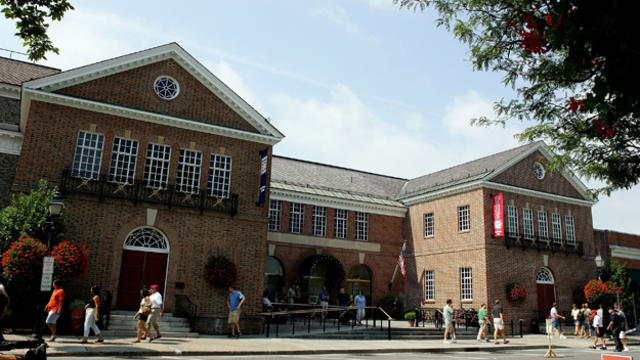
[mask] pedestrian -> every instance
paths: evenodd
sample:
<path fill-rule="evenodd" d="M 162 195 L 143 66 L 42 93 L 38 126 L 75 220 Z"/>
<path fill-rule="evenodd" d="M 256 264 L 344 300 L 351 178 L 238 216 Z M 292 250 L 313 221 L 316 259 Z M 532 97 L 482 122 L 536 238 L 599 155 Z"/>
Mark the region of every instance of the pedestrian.
<path fill-rule="evenodd" d="M 621 318 L 621 331 L 619 336 L 621 342 L 623 346 L 623 351 L 629 351 L 629 349 L 628 345 L 626 341 L 626 330 L 628 329 L 628 325 L 626 315 L 623 310 L 623 307 L 619 305 L 618 310 L 618 314 Z"/>
<path fill-rule="evenodd" d="M 65 297 L 65 292 L 60 283 L 57 279 L 52 282 L 54 290 L 53 290 L 48 303 L 45 307 L 45 311 L 48 313 L 45 322 L 51 332 L 51 336 L 48 341 L 53 343 L 56 339 L 56 324 L 59 317 L 62 311 Z"/>
<path fill-rule="evenodd" d="M 330 295 L 328 291 L 326 286 L 323 286 L 321 292 L 319 293 L 319 297 L 322 310 L 322 319 L 324 320 L 326 316 L 330 298 Z"/>
<path fill-rule="evenodd" d="M 620 315 L 611 307 L 609 310 L 610 317 L 608 326 L 607 330 L 612 332 L 616 346 L 615 347 L 615 352 L 620 352 L 624 350 L 624 348 L 620 339 L 620 334 L 622 327 L 622 319 Z"/>
<path fill-rule="evenodd" d="M 263 292 L 263 312 L 272 312 L 273 309 L 271 300 L 269 298 L 269 293 L 268 289 L 265 289 Z"/>
<path fill-rule="evenodd" d="M 231 337 L 239 338 L 242 334 L 239 325 L 240 315 L 241 311 L 241 307 L 246 300 L 243 294 L 232 285 L 228 286 L 229 294 L 227 300 L 227 305 L 229 309 L 228 323 L 231 328 L 230 338 Z"/>
<path fill-rule="evenodd" d="M 104 340 L 99 328 L 96 323 L 99 318 L 100 295 L 100 290 L 98 286 L 95 285 L 90 288 L 91 298 L 85 306 L 85 314 L 84 331 L 84 335 L 81 343 L 87 343 L 90 330 L 93 330 L 95 335 L 99 338 L 95 341 L 98 343 L 102 343 Z"/>
<path fill-rule="evenodd" d="M 575 303 L 572 306 L 572 308 L 571 315 L 573 319 L 574 328 L 574 335 L 577 336 L 580 334 L 580 329 L 582 321 L 580 320 L 582 320 L 579 316 L 581 312 Z"/>
<path fill-rule="evenodd" d="M 163 316 L 163 300 L 162 296 L 159 291 L 159 286 L 155 284 L 150 286 L 149 291 L 149 299 L 151 302 L 151 312 L 148 316 L 146 325 L 149 336 L 149 342 L 151 342 L 162 337 L 160 331 L 158 322 L 159 318 Z M 156 333 L 155 337 L 151 336 L 151 329 L 152 325 Z"/>
<path fill-rule="evenodd" d="M 492 310 L 493 321 L 494 327 L 494 344 L 498 344 L 498 332 L 501 332 L 504 344 L 507 344 L 509 342 L 506 338 L 504 327 L 504 319 L 503 308 L 501 304 L 500 305 L 500 300 L 496 299 L 495 304 Z"/>
<path fill-rule="evenodd" d="M 590 338 L 592 334 L 592 330 L 590 325 L 593 319 L 592 318 L 591 313 L 591 309 L 589 308 L 587 303 L 582 304 L 583 318 L 584 316 L 583 323 L 583 336 L 586 336 L 588 340 Z"/>
<path fill-rule="evenodd" d="M 365 317 L 366 313 L 366 298 L 362 290 L 359 290 L 359 294 L 355 296 L 354 301 L 357 307 L 356 320 L 359 325 L 361 325 L 362 319 Z"/>
<path fill-rule="evenodd" d="M 146 322 L 152 310 L 152 303 L 149 297 L 149 292 L 146 287 L 140 290 L 140 305 L 138 310 L 133 318 L 137 321 L 136 328 L 137 332 L 137 336 L 134 343 L 140 343 L 140 341 L 146 339 L 147 337 L 151 338 L 150 332 Z"/>
<path fill-rule="evenodd" d="M 594 338 L 594 342 L 591 348 L 593 349 L 597 349 L 598 338 L 600 338 L 602 345 L 601 349 L 606 351 L 606 340 L 604 334 L 603 322 L 601 317 L 596 310 L 592 310 L 593 318 Z"/>
<path fill-rule="evenodd" d="M 344 287 L 341 287 L 338 294 L 338 302 L 339 306 L 344 307 L 348 306 L 350 301 L 350 297 L 349 296 L 346 292 Z"/>
<path fill-rule="evenodd" d="M 490 341 L 488 337 L 486 332 L 489 319 L 486 304 L 483 303 L 480 307 L 480 308 L 477 314 L 478 318 L 479 325 L 479 329 L 477 337 L 477 342 L 481 342 L 483 338 L 486 342 Z"/>
<path fill-rule="evenodd" d="M 557 302 L 554 302 L 550 311 L 551 322 L 552 328 L 552 333 L 553 335 L 553 331 L 558 331 L 559 337 L 562 339 L 566 339 L 566 338 L 563 334 L 560 320 L 566 320 L 566 317 L 563 316 L 558 313 L 558 306 Z"/>
<path fill-rule="evenodd" d="M 451 308 L 452 300 L 448 299 L 443 309 L 443 315 L 445 322 L 445 330 L 443 343 L 447 344 L 450 343 L 457 343 L 456 338 L 455 331 L 453 323 L 453 309 Z M 448 336 L 452 337 L 451 338 L 451 342 L 448 341 Z"/>
<path fill-rule="evenodd" d="M 287 292 L 287 296 L 289 304 L 292 305 L 295 303 L 296 293 L 295 289 L 294 288 L 294 284 L 292 283 L 288 289 Z"/>

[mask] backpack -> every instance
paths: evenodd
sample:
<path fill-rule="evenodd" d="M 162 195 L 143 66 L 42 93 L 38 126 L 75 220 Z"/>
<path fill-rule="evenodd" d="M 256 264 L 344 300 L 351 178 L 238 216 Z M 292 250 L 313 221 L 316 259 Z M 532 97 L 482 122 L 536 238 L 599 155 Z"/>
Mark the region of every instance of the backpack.
<path fill-rule="evenodd" d="M 580 323 L 584 322 L 584 313 L 583 311 L 579 311 L 578 316 L 577 314 L 577 319 Z"/>

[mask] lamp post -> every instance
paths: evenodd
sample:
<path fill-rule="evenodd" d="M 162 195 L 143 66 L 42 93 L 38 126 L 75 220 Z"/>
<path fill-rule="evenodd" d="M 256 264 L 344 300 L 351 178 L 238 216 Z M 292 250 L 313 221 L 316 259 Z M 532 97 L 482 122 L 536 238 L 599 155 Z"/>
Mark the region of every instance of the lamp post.
<path fill-rule="evenodd" d="M 598 254 L 594 260 L 595 260 L 596 266 L 598 270 L 598 279 L 601 280 L 601 270 L 604 265 L 604 260 L 598 252 Z"/>
<path fill-rule="evenodd" d="M 51 245 L 52 239 L 55 233 L 55 220 L 61 213 L 64 206 L 62 198 L 57 190 L 56 190 L 53 197 L 49 203 L 48 208 L 50 216 L 50 221 L 48 222 L 50 226 L 47 242 L 47 253 L 49 252 Z M 35 332 L 33 336 L 36 340 L 41 341 L 42 339 L 42 314 L 43 312 L 42 303 L 37 304 L 36 315 L 36 323 L 34 326 Z M 42 286 L 43 284 L 41 280 L 41 300 L 45 298 L 45 292 Z M 44 271 L 44 265 L 43 268 L 43 277 L 45 276 Z M 48 287 L 52 286 L 49 282 Z"/>

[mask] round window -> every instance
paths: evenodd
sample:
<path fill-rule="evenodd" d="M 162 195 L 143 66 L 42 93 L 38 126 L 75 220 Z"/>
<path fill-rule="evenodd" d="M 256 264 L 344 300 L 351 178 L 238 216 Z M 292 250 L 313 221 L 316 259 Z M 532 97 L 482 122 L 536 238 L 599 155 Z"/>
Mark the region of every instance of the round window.
<path fill-rule="evenodd" d="M 154 83 L 154 89 L 156 94 L 161 98 L 165 100 L 169 100 L 173 99 L 177 97 L 179 93 L 179 86 L 176 80 L 170 77 L 166 76 L 161 76 L 156 79 Z"/>
<path fill-rule="evenodd" d="M 545 171 L 544 167 L 541 163 L 537 162 L 535 162 L 533 167 L 534 173 L 535 175 L 538 180 L 542 180 L 543 179 L 545 175 Z"/>

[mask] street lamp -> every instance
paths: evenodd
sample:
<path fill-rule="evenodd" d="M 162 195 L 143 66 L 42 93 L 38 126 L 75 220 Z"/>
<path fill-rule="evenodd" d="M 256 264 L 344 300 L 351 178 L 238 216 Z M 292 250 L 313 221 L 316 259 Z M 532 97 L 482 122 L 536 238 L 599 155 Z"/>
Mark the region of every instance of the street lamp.
<path fill-rule="evenodd" d="M 604 260 L 598 252 L 598 255 L 594 258 L 598 272 L 598 276 L 599 280 L 601 280 L 600 276 L 602 267 L 604 266 Z"/>

